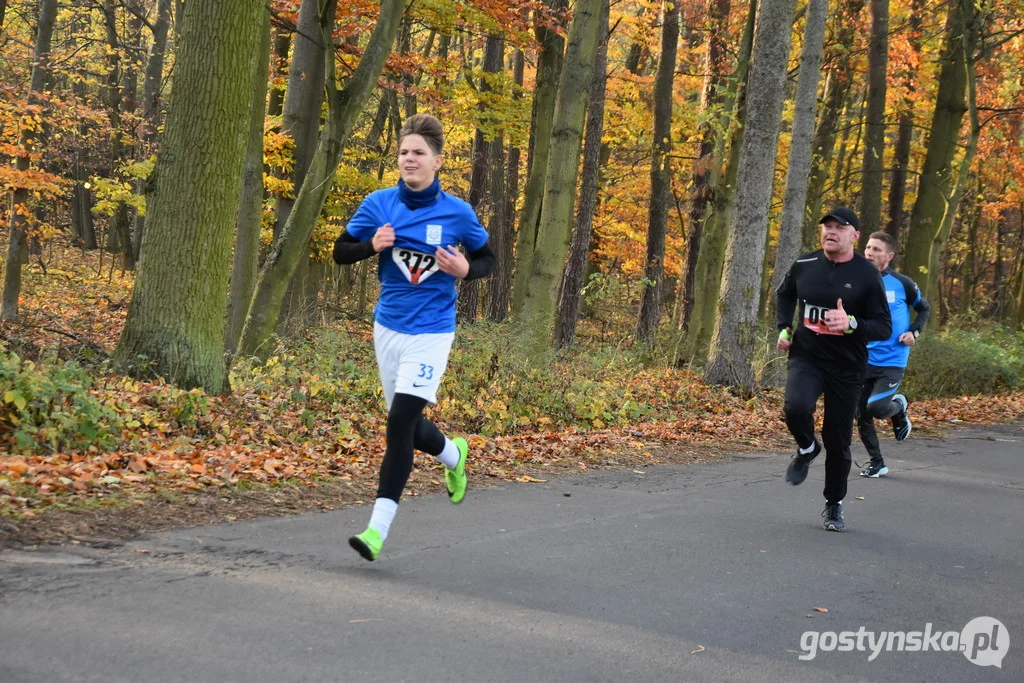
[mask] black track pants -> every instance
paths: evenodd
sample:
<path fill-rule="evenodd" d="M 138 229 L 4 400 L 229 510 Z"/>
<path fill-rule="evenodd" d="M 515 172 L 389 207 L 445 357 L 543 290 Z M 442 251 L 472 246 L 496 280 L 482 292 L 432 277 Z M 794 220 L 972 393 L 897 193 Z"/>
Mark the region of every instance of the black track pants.
<path fill-rule="evenodd" d="M 446 439 L 433 422 L 423 417 L 422 413 L 427 403 L 425 399 L 407 394 L 397 393 L 394 397 L 388 416 L 387 427 L 387 445 L 381 469 L 377 496 L 398 502 L 409 478 L 412 469 L 414 448 L 435 456 L 443 451 Z"/>
<path fill-rule="evenodd" d="M 821 367 L 810 358 L 790 355 L 784 407 L 786 424 L 800 448 L 806 448 L 814 442 L 814 413 L 818 398 L 824 394 L 824 412 L 821 438 L 826 454 L 824 495 L 828 504 L 834 504 L 843 500 L 847 492 L 847 483 L 852 461 L 850 448 L 854 418 L 857 411 L 864 374 L 863 367 L 852 370 L 845 368 Z"/>
<path fill-rule="evenodd" d="M 886 420 L 896 415 L 901 407 L 891 399 L 898 392 L 905 370 L 899 367 L 886 367 L 869 365 L 859 401 L 857 424 L 860 437 L 870 457 L 873 464 L 882 465 L 884 461 L 881 451 L 875 424 L 876 419 Z"/>

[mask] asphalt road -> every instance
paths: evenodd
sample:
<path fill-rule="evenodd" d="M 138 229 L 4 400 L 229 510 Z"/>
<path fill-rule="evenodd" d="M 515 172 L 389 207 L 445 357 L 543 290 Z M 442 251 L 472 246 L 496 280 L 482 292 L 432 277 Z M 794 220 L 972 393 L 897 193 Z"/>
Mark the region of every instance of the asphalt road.
<path fill-rule="evenodd" d="M 301 681 L 817 681 L 821 680 L 1024 681 L 1024 428 L 961 431 L 942 441 L 913 437 L 905 443 L 883 442 L 892 474 L 876 481 L 851 474 L 846 533 L 821 529 L 823 467 L 819 459 L 800 488 L 783 483 L 788 453 L 736 455 L 710 464 L 595 473 L 541 483 L 471 490 L 462 506 L 451 506 L 441 493 L 405 501 L 378 562 L 366 563 L 347 546 L 346 538 L 364 527 L 369 510 L 362 508 L 161 533 L 112 549 L 69 547 L 0 553 L 0 681 L 7 683 L 74 681 L 296 682 Z M 968 651 L 942 651 L 964 641 Z"/>

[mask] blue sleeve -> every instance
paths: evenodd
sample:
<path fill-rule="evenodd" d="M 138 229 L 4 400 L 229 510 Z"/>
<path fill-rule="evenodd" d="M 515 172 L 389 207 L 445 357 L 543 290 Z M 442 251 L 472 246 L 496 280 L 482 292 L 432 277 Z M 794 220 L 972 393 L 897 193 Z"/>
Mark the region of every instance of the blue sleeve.
<path fill-rule="evenodd" d="M 346 226 L 346 232 L 357 241 L 361 242 L 371 239 L 378 228 L 385 224 L 388 220 L 382 220 L 379 215 L 377 203 L 374 193 L 370 193 L 361 203 L 355 214 L 351 217 Z"/>

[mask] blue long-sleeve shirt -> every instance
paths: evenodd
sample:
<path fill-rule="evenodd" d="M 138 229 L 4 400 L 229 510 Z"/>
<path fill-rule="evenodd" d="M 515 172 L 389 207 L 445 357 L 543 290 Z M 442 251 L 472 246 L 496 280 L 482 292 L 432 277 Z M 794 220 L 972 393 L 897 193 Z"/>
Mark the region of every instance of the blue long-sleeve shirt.
<path fill-rule="evenodd" d="M 915 282 L 905 275 L 886 269 L 882 275 L 892 323 L 892 332 L 888 339 L 868 343 L 868 362 L 872 366 L 905 368 L 909 358 L 910 348 L 899 341 L 899 337 L 906 332 L 920 332 L 929 319 L 931 309 L 929 303 L 924 298 Z M 910 309 L 916 310 L 916 316 L 911 323 L 910 316 Z"/>

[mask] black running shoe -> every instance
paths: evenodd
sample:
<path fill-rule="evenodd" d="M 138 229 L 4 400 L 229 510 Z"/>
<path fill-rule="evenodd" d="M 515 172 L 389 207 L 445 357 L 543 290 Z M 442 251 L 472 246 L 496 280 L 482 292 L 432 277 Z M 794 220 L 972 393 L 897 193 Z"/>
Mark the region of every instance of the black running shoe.
<path fill-rule="evenodd" d="M 798 451 L 797 455 L 793 458 L 787 468 L 785 479 L 788 483 L 795 485 L 799 485 L 806 479 L 811 461 L 821 452 L 821 445 L 819 441 L 815 440 L 813 445 L 813 449 L 810 453 L 802 454 Z"/>
<path fill-rule="evenodd" d="M 827 505 L 822 514 L 824 521 L 823 527 L 827 530 L 839 532 L 843 531 L 845 526 L 842 502 L 834 504 Z"/>
<path fill-rule="evenodd" d="M 903 441 L 910 435 L 912 427 L 910 420 L 907 413 L 907 400 L 905 396 L 901 394 L 896 394 L 892 400 L 901 405 L 901 410 L 891 418 L 894 434 L 896 441 Z"/>
<path fill-rule="evenodd" d="M 868 467 L 861 471 L 860 475 L 864 477 L 873 478 L 878 478 L 886 475 L 889 471 L 887 467 L 884 463 L 871 463 Z"/>

